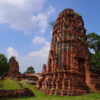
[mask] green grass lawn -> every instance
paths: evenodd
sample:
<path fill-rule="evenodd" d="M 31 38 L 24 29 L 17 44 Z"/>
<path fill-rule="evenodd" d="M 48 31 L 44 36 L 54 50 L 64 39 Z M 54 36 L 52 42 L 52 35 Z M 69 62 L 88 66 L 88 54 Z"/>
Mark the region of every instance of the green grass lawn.
<path fill-rule="evenodd" d="M 26 85 L 24 82 L 23 86 L 24 84 L 24 87 L 28 87 L 31 91 L 32 90 L 35 95 L 35 97 L 27 97 L 17 98 L 13 99 L 15 98 L 11 99 L 0 99 L 1 100 L 100 100 L 100 94 L 94 93 L 90 93 L 86 95 L 78 96 L 57 96 L 53 95 L 53 96 L 46 95 L 35 89 L 35 87 L 31 85 Z M 5 89 L 12 90 L 16 89 L 20 89 L 22 88 L 18 85 L 18 81 L 13 80 L 9 79 L 8 79 L 4 81 L 2 81 L 1 85 L 3 83 L 4 86 L 2 87 Z"/>
<path fill-rule="evenodd" d="M 0 89 L 9 90 L 23 89 L 22 88 L 18 83 L 19 82 L 11 79 L 7 79 L 5 80 L 0 80 Z"/>
<path fill-rule="evenodd" d="M 2 81 L 0 79 L 0 89 L 4 88 L 3 87 Z"/>
<path fill-rule="evenodd" d="M 14 99 L 7 99 L 10 100 L 100 100 L 100 94 L 94 93 L 90 93 L 86 95 L 80 96 L 58 96 L 52 95 L 54 96 L 46 95 L 44 94 L 34 88 L 34 86 L 30 85 L 24 85 L 27 87 L 32 90 L 35 95 L 35 97 L 25 97 Z"/>

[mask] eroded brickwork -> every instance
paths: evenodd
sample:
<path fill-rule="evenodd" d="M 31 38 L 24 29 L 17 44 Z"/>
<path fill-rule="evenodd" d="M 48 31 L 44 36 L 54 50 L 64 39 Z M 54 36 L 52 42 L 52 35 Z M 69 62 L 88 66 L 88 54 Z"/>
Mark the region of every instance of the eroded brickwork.
<path fill-rule="evenodd" d="M 15 58 L 16 57 L 11 57 L 9 60 L 9 71 L 6 73 L 5 74 L 6 77 L 21 78 L 21 75 L 19 71 L 19 65 Z"/>
<path fill-rule="evenodd" d="M 66 9 L 60 13 L 56 21 L 55 22 L 53 29 L 51 45 L 48 60 L 48 68 L 44 74 L 43 72 L 43 78 L 37 82 L 37 88 L 41 90 L 44 93 L 52 95 L 53 94 L 64 96 L 65 95 L 79 95 L 88 93 L 86 82 L 86 71 L 85 67 L 91 66 L 90 65 L 89 59 L 90 61 L 89 55 L 88 48 L 86 44 L 86 37 L 85 35 L 86 31 L 84 27 L 84 23 L 81 16 L 73 11 L 72 9 Z"/>
<path fill-rule="evenodd" d="M 15 58 L 13 57 L 11 57 L 9 61 L 9 72 L 12 73 L 19 73 L 19 65 Z"/>
<path fill-rule="evenodd" d="M 100 93 L 100 75 L 96 73 L 94 73 L 90 71 L 86 70 L 86 81 L 87 85 L 90 89 L 90 91 L 98 93 Z"/>

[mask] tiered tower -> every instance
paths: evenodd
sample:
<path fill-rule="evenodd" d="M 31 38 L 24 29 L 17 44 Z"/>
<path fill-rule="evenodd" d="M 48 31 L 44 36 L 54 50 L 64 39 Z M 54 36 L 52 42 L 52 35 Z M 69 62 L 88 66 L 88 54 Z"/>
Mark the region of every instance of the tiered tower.
<path fill-rule="evenodd" d="M 73 11 L 72 9 L 66 9 L 60 13 L 56 21 L 55 22 L 53 29 L 52 37 L 51 46 L 48 59 L 48 65 L 47 69 L 44 74 L 43 72 L 43 77 L 42 79 L 38 81 L 37 86 L 42 92 L 52 95 L 52 94 L 64 96 L 62 95 L 79 95 L 88 93 L 87 89 L 86 80 L 86 69 L 90 70 L 90 61 L 88 49 L 86 42 L 86 37 L 85 35 L 86 31 L 84 27 L 84 23 L 81 16 Z"/>
<path fill-rule="evenodd" d="M 18 75 L 19 71 L 19 65 L 15 58 L 15 57 L 12 56 L 9 61 L 9 72 L 13 74 L 17 73 Z"/>
<path fill-rule="evenodd" d="M 12 56 L 9 60 L 9 64 L 8 62 L 9 67 L 9 71 L 4 74 L 4 76 L 8 77 L 19 78 L 20 77 L 21 79 L 21 75 L 19 71 L 19 65 L 15 58 L 15 57 Z"/>

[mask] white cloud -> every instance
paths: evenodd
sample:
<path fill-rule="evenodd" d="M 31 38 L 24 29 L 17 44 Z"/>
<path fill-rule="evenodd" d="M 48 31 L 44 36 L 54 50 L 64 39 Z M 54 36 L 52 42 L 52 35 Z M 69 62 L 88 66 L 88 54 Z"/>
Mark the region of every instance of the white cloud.
<path fill-rule="evenodd" d="M 8 47 L 7 50 L 7 57 L 10 58 L 12 56 L 18 57 L 19 54 L 18 53 L 14 48 L 10 47 Z"/>
<path fill-rule="evenodd" d="M 42 66 L 43 64 L 47 64 L 48 56 L 49 54 L 50 44 L 47 40 L 46 42 L 45 37 L 44 39 L 42 36 L 41 39 L 43 38 L 44 40 L 43 41 L 45 40 L 45 41 L 43 44 L 43 46 L 38 50 L 29 52 L 26 56 L 23 56 L 19 55 L 18 51 L 12 47 L 8 47 L 6 51 L 7 51 L 7 55 L 8 59 L 12 56 L 15 56 L 16 57 L 18 62 L 19 62 L 20 70 L 21 72 L 25 72 L 25 71 L 27 68 L 28 67 L 32 65 L 35 69 L 36 72 L 41 72 L 42 70 Z"/>
<path fill-rule="evenodd" d="M 39 29 L 40 33 L 44 33 L 45 32 L 48 25 L 48 19 L 55 11 L 55 10 L 51 5 L 48 10 L 46 10 L 48 11 L 44 13 L 40 13 L 36 16 L 34 16 L 33 15 L 32 20 L 36 25 L 35 26 L 39 27 L 40 31 Z"/>
<path fill-rule="evenodd" d="M 52 6 L 50 6 L 48 12 L 47 11 L 48 15 L 54 14 L 52 13 L 55 13 L 55 8 Z"/>
<path fill-rule="evenodd" d="M 44 6 L 45 0 L 0 0 L 0 23 L 4 23 L 9 25 L 12 28 L 17 29 L 22 31 L 27 32 L 36 27 L 39 29 L 39 32 L 44 33 L 47 27 L 47 23 L 48 19 L 52 14 L 53 13 L 55 12 L 54 8 L 51 6 L 46 10 L 48 11 L 44 11 Z"/>
<path fill-rule="evenodd" d="M 28 54 L 28 57 L 36 56 L 43 57 L 47 57 L 48 55 L 49 50 L 50 46 L 50 43 L 49 42 L 45 44 L 40 50 L 36 51 L 34 51 Z"/>
<path fill-rule="evenodd" d="M 32 39 L 33 44 L 48 44 L 48 42 L 44 37 L 36 36 L 34 39 L 33 37 L 33 41 Z"/>
<path fill-rule="evenodd" d="M 36 72 L 41 72 L 42 70 L 42 66 L 44 63 L 47 64 L 48 57 L 50 46 L 50 44 L 47 40 L 45 44 L 44 42 L 44 44 L 39 50 L 30 52 L 28 55 L 22 58 L 21 59 L 20 64 L 21 66 L 25 66 L 26 67 L 21 67 L 21 71 L 23 71 L 24 73 L 25 69 L 27 69 L 27 67 L 32 65 L 33 66 L 34 66 Z"/>

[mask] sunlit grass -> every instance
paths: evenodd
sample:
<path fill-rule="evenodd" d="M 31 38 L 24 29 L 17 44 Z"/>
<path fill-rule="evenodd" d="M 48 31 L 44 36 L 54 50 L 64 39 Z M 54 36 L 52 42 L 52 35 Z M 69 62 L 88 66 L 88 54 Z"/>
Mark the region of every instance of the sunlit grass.
<path fill-rule="evenodd" d="M 11 79 L 7 79 L 5 80 L 0 80 L 1 88 L 2 89 L 7 90 L 11 90 L 22 89 L 22 87 L 17 83 L 19 82 Z"/>
<path fill-rule="evenodd" d="M 24 85 L 27 87 L 32 90 L 35 95 L 35 97 L 26 97 L 14 99 L 11 100 L 100 100 L 100 94 L 94 93 L 90 93 L 86 95 L 78 96 L 59 96 L 51 95 L 53 96 L 47 95 L 46 95 L 35 89 L 35 87 L 31 85 Z"/>
<path fill-rule="evenodd" d="M 30 85 L 25 85 L 27 84 L 23 83 L 24 87 L 28 87 L 31 91 L 32 89 L 32 92 L 36 95 L 32 97 L 26 97 L 16 98 L 10 99 L 12 98 L 8 99 L 9 98 L 5 99 L 0 99 L 1 100 L 100 100 L 100 94 L 94 93 L 90 93 L 86 95 L 78 96 L 59 96 L 51 95 L 53 96 L 47 95 L 46 95 L 37 90 L 34 86 Z M 1 82 L 2 85 L 3 83 L 3 88 L 7 90 L 10 90 L 21 89 L 20 84 L 19 86 L 19 81 L 11 80 L 12 79 L 7 79 Z"/>

